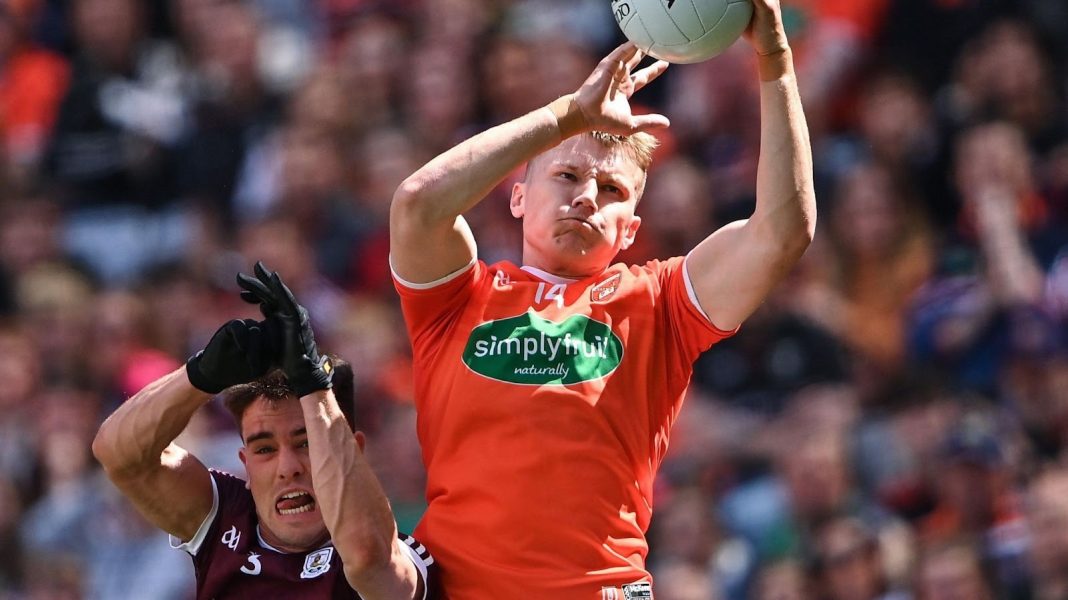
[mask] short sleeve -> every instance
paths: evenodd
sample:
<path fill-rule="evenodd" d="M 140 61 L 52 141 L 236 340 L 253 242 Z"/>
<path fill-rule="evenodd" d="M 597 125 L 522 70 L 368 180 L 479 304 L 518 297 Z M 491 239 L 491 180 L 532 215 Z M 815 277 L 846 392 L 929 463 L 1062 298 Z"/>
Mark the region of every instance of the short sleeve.
<path fill-rule="evenodd" d="M 668 319 L 678 340 L 692 360 L 716 343 L 735 334 L 738 329 L 731 331 L 722 330 L 713 324 L 699 303 L 685 267 L 685 257 L 676 257 L 656 264 L 661 282 L 662 301 L 668 314 Z"/>
<path fill-rule="evenodd" d="M 218 514 L 220 502 L 219 490 L 213 473 L 210 478 L 212 487 L 213 499 L 212 507 L 208 514 L 194 535 L 190 540 L 184 542 L 173 535 L 169 536 L 170 544 L 172 548 L 186 552 L 192 556 L 196 556 L 208 535 L 211 528 Z"/>

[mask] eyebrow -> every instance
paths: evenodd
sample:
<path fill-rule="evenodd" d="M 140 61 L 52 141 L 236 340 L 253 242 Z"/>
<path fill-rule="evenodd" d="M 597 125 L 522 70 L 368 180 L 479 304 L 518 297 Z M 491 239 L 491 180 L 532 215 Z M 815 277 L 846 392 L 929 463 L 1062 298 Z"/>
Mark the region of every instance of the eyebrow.
<path fill-rule="evenodd" d="M 254 442 L 266 439 L 273 439 L 275 435 L 271 432 L 265 431 L 261 431 L 250 435 L 246 437 L 245 442 L 246 446 L 250 445 Z"/>
<path fill-rule="evenodd" d="M 255 433 L 248 436 L 245 441 L 246 446 L 251 444 L 257 441 L 275 438 L 274 433 L 267 431 L 262 431 Z M 303 426 L 293 430 L 290 434 L 290 437 L 298 437 L 307 434 L 307 429 Z"/>
<path fill-rule="evenodd" d="M 550 163 L 550 166 L 555 168 L 576 171 L 582 171 L 586 170 L 586 167 L 582 167 L 572 162 L 567 162 L 559 160 L 555 160 Z M 598 175 L 605 180 L 621 187 L 625 185 L 625 180 L 618 175 L 612 172 L 602 172 Z"/>

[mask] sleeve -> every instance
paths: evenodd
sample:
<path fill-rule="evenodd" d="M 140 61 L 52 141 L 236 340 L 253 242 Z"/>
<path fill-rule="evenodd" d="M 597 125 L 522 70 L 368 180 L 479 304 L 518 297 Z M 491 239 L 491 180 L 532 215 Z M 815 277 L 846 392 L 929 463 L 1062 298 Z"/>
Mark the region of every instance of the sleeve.
<path fill-rule="evenodd" d="M 661 286 L 661 303 L 667 314 L 667 321 L 677 341 L 692 361 L 700 354 L 716 343 L 735 334 L 739 330 L 727 331 L 715 326 L 700 305 L 698 301 L 685 266 L 685 257 L 677 257 L 664 261 L 655 261 L 650 264 L 658 273 Z"/>
<path fill-rule="evenodd" d="M 400 534 L 396 542 L 408 554 L 409 558 L 416 567 L 421 579 L 424 592 L 421 600 L 438 600 L 440 596 L 438 589 L 438 585 L 435 562 L 428 549 L 414 538 L 405 534 Z"/>
<path fill-rule="evenodd" d="M 216 520 L 219 511 L 220 499 L 219 491 L 214 472 L 209 471 L 211 478 L 213 501 L 211 509 L 193 537 L 189 540 L 184 542 L 173 535 L 169 536 L 170 544 L 172 548 L 186 552 L 192 556 L 196 557 Z"/>
<path fill-rule="evenodd" d="M 445 338 L 445 332 L 451 327 L 470 299 L 480 281 L 488 271 L 488 267 L 481 261 L 474 261 L 467 266 L 439 280 L 424 284 L 415 284 L 401 279 L 391 267 L 395 286 L 400 297 L 402 311 L 413 347 L 420 347 Z"/>

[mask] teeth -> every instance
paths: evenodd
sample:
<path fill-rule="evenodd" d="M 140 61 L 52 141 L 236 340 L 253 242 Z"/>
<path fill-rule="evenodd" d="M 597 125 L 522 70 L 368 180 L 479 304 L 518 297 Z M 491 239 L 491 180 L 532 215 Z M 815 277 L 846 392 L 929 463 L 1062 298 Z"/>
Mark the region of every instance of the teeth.
<path fill-rule="evenodd" d="M 296 498 L 302 496 L 308 495 L 307 492 L 298 491 L 294 491 L 286 494 L 282 496 L 282 499 L 291 499 Z"/>
<path fill-rule="evenodd" d="M 308 512 L 314 508 L 314 504 L 309 504 L 297 508 L 291 509 L 279 509 L 279 514 L 286 516 Z"/>

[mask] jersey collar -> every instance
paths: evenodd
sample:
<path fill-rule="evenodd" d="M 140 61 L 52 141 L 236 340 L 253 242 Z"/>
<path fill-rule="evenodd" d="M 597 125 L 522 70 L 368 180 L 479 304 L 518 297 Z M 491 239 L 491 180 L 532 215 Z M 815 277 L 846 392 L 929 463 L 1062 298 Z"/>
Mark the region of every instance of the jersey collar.
<path fill-rule="evenodd" d="M 259 544 L 265 549 L 272 551 L 279 554 L 300 554 L 300 552 L 296 553 L 291 553 L 275 548 L 265 541 L 262 535 L 260 524 L 256 524 L 256 532 Z M 307 552 L 309 552 L 332 546 L 332 539 L 327 539 L 320 547 Z"/>
<path fill-rule="evenodd" d="M 536 267 L 528 266 L 523 265 L 520 269 L 538 278 L 550 283 L 557 284 L 570 284 L 579 281 L 579 279 L 567 278 L 555 275 L 547 272 Z"/>

